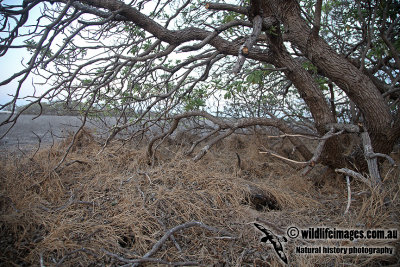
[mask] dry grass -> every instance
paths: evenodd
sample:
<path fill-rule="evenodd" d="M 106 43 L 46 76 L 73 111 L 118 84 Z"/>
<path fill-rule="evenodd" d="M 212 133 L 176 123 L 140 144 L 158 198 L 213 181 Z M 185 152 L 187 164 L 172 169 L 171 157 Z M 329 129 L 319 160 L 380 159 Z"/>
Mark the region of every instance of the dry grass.
<path fill-rule="evenodd" d="M 39 151 L 32 160 L 7 156 L 0 163 L 0 207 L 1 211 L 0 230 L 0 266 L 22 265 L 65 266 L 118 266 L 125 263 L 115 256 L 127 259 L 141 258 L 171 228 L 190 221 L 198 221 L 221 230 L 219 234 L 196 226 L 174 234 L 175 241 L 169 239 L 153 257 L 167 261 L 182 262 L 194 261 L 207 266 L 282 266 L 271 245 L 260 244 L 260 232 L 253 227 L 252 222 L 259 221 L 276 234 L 285 234 L 288 227 L 293 225 L 305 229 L 312 226 L 324 226 L 340 228 L 379 228 L 390 229 L 398 227 L 399 213 L 400 172 L 398 168 L 384 167 L 385 193 L 370 192 L 363 185 L 352 182 L 353 200 L 348 214 L 343 215 L 347 201 L 346 181 L 336 178 L 317 187 L 313 179 L 303 177 L 279 160 L 259 154 L 257 149 L 266 141 L 260 138 L 233 137 L 224 141 L 196 164 L 184 156 L 182 147 L 169 144 L 160 147 L 154 167 L 147 165 L 144 148 L 131 145 L 114 144 L 98 155 L 100 148 L 89 133 L 82 134 L 66 161 L 67 165 L 57 171 L 52 171 L 61 158 L 68 141 L 59 144 L 55 147 Z M 286 243 L 285 247 L 291 266 L 325 266 L 399 264 L 399 255 L 393 257 L 326 255 L 303 256 L 295 253 L 295 246 L 304 246 L 305 241 L 294 239 Z M 281 209 L 258 211 L 248 203 L 249 196 L 254 188 L 276 198 Z M 350 241 L 322 242 L 314 245 L 330 245 L 354 246 Z M 240 154 L 244 168 L 238 173 L 236 153 Z M 397 242 L 377 242 L 368 244 L 399 246 Z"/>

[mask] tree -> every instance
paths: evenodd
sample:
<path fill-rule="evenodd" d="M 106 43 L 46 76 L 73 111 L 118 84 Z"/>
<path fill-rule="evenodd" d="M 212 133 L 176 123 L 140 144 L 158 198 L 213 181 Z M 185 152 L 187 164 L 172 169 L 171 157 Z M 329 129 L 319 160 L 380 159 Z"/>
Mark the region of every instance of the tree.
<path fill-rule="evenodd" d="M 288 134 L 294 134 L 304 127 L 325 138 L 322 154 L 311 153 L 295 135 L 289 138 L 307 160 L 317 160 L 333 168 L 343 167 L 346 163 L 338 134 L 333 133 L 340 130 L 363 131 L 369 134 L 374 152 L 388 154 L 400 136 L 399 81 L 400 77 L 399 38 L 395 33 L 399 31 L 399 1 L 328 1 L 264 0 L 238 1 L 234 4 L 218 2 L 204 4 L 199 1 L 134 1 L 102 0 L 50 1 L 26 0 L 20 5 L 1 4 L 2 31 L 0 55 L 4 55 L 11 49 L 28 49 L 33 54 L 24 69 L 0 83 L 5 85 L 14 80 L 19 80 L 13 100 L 2 105 L 1 109 L 11 106 L 12 113 L 1 125 L 13 125 L 21 112 L 14 109 L 23 85 L 31 74 L 42 76 L 51 86 L 45 93 L 32 97 L 32 105 L 47 100 L 64 101 L 67 106 L 79 103 L 85 107 L 84 120 L 92 109 L 112 110 L 112 114 L 119 113 L 116 125 L 111 129 L 106 145 L 120 132 L 132 126 L 143 125 L 142 131 L 163 120 L 174 121 L 170 129 L 152 139 L 151 144 L 173 133 L 182 118 L 204 117 L 213 122 L 208 138 L 217 135 L 200 151 L 204 154 L 211 145 L 239 129 L 256 125 L 273 126 Z M 220 117 L 222 111 L 204 108 L 213 97 L 218 102 L 225 98 L 226 116 L 243 118 L 234 123 Z M 27 24 L 29 16 L 37 6 L 42 8 L 42 14 L 33 27 Z M 356 149 L 353 161 L 363 168 L 364 155 Z M 129 119 L 122 120 L 129 110 Z M 30 32 L 20 34 L 25 27 Z M 152 156 L 152 144 L 148 150 Z"/>

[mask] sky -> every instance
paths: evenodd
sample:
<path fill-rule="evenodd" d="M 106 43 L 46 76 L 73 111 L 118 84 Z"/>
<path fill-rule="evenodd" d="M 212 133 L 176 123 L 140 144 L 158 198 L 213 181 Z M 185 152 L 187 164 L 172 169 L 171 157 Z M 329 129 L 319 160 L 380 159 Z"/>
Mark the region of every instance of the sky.
<path fill-rule="evenodd" d="M 0 58 L 0 81 L 3 81 L 23 69 L 22 61 L 27 62 L 30 58 L 30 53 L 24 48 L 19 49 L 9 49 L 5 55 Z M 13 98 L 9 94 L 15 94 L 15 89 L 18 83 L 16 79 L 8 84 L 0 87 L 0 104 L 5 104 Z M 34 91 L 32 84 L 35 80 L 39 79 L 30 75 L 26 81 L 23 85 L 21 91 L 21 96 L 32 95 Z M 36 6 L 30 15 L 27 24 L 34 24 L 36 20 L 40 13 L 40 7 Z M 5 0 L 0 2 L 2 5 L 13 4 L 13 5 L 21 3 L 23 1 L 15 0 Z M 22 100 L 17 103 L 20 105 L 26 104 L 28 101 Z M 4 33 L 0 33 L 0 37 L 4 37 L 8 35 Z M 0 23 L 3 23 L 3 18 L 0 14 Z M 13 44 L 21 44 L 21 41 L 19 41 Z"/>
<path fill-rule="evenodd" d="M 0 81 L 3 81 L 18 72 L 24 69 L 24 68 L 20 61 L 27 63 L 32 55 L 24 48 L 19 49 L 9 49 L 6 55 L 0 58 Z M 18 81 L 23 77 L 21 76 L 8 84 L 0 87 L 0 104 L 4 104 L 12 100 L 14 96 L 9 96 L 15 94 L 15 90 L 18 85 Z M 33 95 L 34 91 L 32 84 L 41 82 L 40 77 L 30 74 L 22 86 L 19 97 L 23 97 Z M 26 25 L 36 25 L 36 20 L 40 15 L 40 9 L 43 5 L 40 4 L 34 8 L 29 16 L 29 19 Z M 40 95 L 48 89 L 45 85 L 36 85 L 36 95 Z M 21 0 L 3 0 L 0 4 L 5 5 L 10 4 L 15 5 L 23 2 Z M 150 1 L 142 12 L 147 13 L 154 9 L 154 3 Z M 27 104 L 29 100 L 18 100 L 17 105 L 21 106 Z M 13 45 L 19 44 L 23 44 L 23 40 L 20 40 Z M 1 37 L 7 36 L 7 33 L 0 33 Z M 3 19 L 0 14 L 0 25 Z M 27 29 L 19 31 L 22 32 L 27 32 Z"/>
<path fill-rule="evenodd" d="M 9 51 L 6 55 L 0 58 L 0 64 L 1 68 L 0 75 L 0 80 L 2 81 L 8 78 L 14 74 L 22 70 L 23 68 L 21 61 L 22 60 L 26 62 L 30 57 L 29 53 L 21 50 L 22 49 L 16 50 L 14 49 Z M 15 94 L 15 89 L 18 85 L 18 80 L 14 80 L 6 85 L 0 87 L 0 104 L 3 104 L 11 100 L 12 98 L 9 94 Z M 32 81 L 35 81 L 35 77 L 30 76 L 27 81 L 23 85 L 21 91 L 22 92 L 21 96 L 32 95 L 33 93 Z M 20 104 L 27 102 L 22 100 Z"/>
<path fill-rule="evenodd" d="M 0 57 L 0 82 L 4 81 L 14 74 L 24 69 L 24 68 L 20 61 L 28 62 L 31 56 L 29 52 L 24 47 L 19 49 L 9 49 L 4 57 Z M 0 104 L 5 104 L 14 98 L 9 95 L 14 95 L 18 84 L 18 80 L 22 78 L 22 75 L 8 84 L 0 87 Z M 40 77 L 30 74 L 22 86 L 19 97 L 23 97 L 33 95 L 34 91 L 32 84 L 41 82 Z M 43 4 L 38 4 L 31 12 L 28 20 L 25 25 L 36 25 L 36 20 L 40 15 L 40 10 Z M 23 0 L 2 0 L 0 5 L 14 5 L 21 4 Z M 39 95 L 47 90 L 46 86 L 40 85 L 36 86 L 36 95 Z M 143 11 L 146 13 L 155 5 L 150 2 Z M 29 100 L 25 100 L 18 100 L 17 105 L 21 106 L 27 104 Z M 19 40 L 12 45 L 18 45 L 23 44 L 23 40 Z M 0 37 L 6 37 L 8 33 L 0 33 Z M 3 18 L 0 14 L 0 26 L 3 22 Z M 26 33 L 28 29 L 20 30 L 20 33 Z"/>

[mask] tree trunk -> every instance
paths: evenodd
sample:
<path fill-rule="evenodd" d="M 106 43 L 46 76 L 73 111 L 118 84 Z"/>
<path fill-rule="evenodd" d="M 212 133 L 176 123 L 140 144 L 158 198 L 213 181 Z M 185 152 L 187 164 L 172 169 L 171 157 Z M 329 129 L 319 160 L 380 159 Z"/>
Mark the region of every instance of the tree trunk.
<path fill-rule="evenodd" d="M 285 51 L 280 51 L 280 53 L 275 53 L 276 57 L 275 66 L 280 67 L 284 67 L 288 70 L 284 71 L 286 75 L 293 83 L 298 90 L 302 99 L 303 99 L 309 108 L 314 119 L 317 130 L 323 136 L 326 132 L 325 125 L 336 122 L 328 104 L 319 86 L 307 71 Z M 331 167 L 335 168 L 339 166 L 343 166 L 344 161 L 342 148 L 337 141 L 339 141 L 338 137 L 331 137 L 325 144 L 324 151 L 320 159 L 322 163 Z"/>
<path fill-rule="evenodd" d="M 268 8 L 276 14 L 278 20 L 284 24 L 285 28 L 285 39 L 296 45 L 306 56 L 315 65 L 328 77 L 345 92 L 350 99 L 354 102 L 361 111 L 364 116 L 366 127 L 370 135 L 373 147 L 375 152 L 386 153 L 390 152 L 399 134 L 393 133 L 392 120 L 389 108 L 381 94 L 372 81 L 361 71 L 352 64 L 343 56 L 337 53 L 320 37 L 312 34 L 312 30 L 306 23 L 300 14 L 300 8 L 298 4 L 295 0 L 282 1 L 274 0 L 266 0 L 264 2 Z"/>
<path fill-rule="evenodd" d="M 267 42 L 269 43 L 271 51 L 273 55 L 273 63 L 276 67 L 285 69 L 284 72 L 288 79 L 291 80 L 295 87 L 299 90 L 300 96 L 305 102 L 309 108 L 315 122 L 316 128 L 319 134 L 323 135 L 327 132 L 325 125 L 336 122 L 335 116 L 332 112 L 330 107 L 325 98 L 320 87 L 312 76 L 303 68 L 301 64 L 297 61 L 289 54 L 284 45 L 281 37 L 281 33 L 279 31 L 272 34 L 267 33 Z M 333 168 L 341 167 L 344 163 L 343 150 L 339 143 L 339 137 L 331 137 L 325 144 L 324 151 L 321 156 L 320 159 L 322 163 Z"/>
<path fill-rule="evenodd" d="M 333 50 L 318 34 L 313 34 L 313 31 L 301 16 L 301 12 L 299 4 L 294 0 L 281 1 L 277 0 L 262 0 L 262 13 L 275 17 L 278 21 L 284 25 L 285 31 L 283 39 L 292 43 L 315 65 L 316 65 L 321 73 L 332 80 L 338 86 L 342 89 L 361 111 L 365 120 L 365 127 L 369 133 L 374 151 L 386 154 L 390 153 L 396 141 L 400 136 L 400 132 L 395 129 L 399 128 L 397 121 L 393 121 L 389 108 L 380 92 L 371 79 L 364 74 L 361 70 L 357 68 L 342 55 Z M 321 129 L 321 124 L 332 121 L 334 118 L 330 111 L 327 110 L 328 106 L 322 103 L 318 91 L 320 89 L 301 88 L 305 86 L 309 86 L 312 82 L 300 81 L 305 78 L 299 69 L 303 66 L 298 66 L 293 70 L 282 55 L 278 55 L 275 63 L 281 67 L 283 66 L 289 69 L 285 72 L 287 77 L 292 80 L 309 107 L 315 120 L 317 128 L 320 133 L 325 131 Z M 338 167 L 337 164 L 343 164 L 343 160 L 339 160 L 338 138 L 327 141 L 323 160 L 325 164 Z M 363 155 L 357 155 L 356 162 L 365 162 Z M 313 104 L 314 101 L 321 104 Z M 323 103 L 326 103 L 324 98 Z"/>

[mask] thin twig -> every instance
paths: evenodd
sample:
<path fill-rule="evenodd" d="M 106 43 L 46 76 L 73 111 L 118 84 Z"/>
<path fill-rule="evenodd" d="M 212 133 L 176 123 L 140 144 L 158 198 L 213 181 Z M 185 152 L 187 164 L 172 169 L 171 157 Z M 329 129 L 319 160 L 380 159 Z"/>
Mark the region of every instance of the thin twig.
<path fill-rule="evenodd" d="M 197 266 L 200 264 L 197 262 L 171 262 L 167 261 L 157 258 L 149 258 L 151 257 L 136 259 L 128 259 L 111 252 L 108 251 L 104 249 L 100 249 L 107 255 L 115 258 L 122 262 L 129 263 L 125 265 L 123 265 L 120 267 L 127 266 L 137 266 L 137 264 L 149 262 L 167 265 L 178 266 Z"/>
<path fill-rule="evenodd" d="M 319 137 L 303 135 L 304 134 L 282 134 L 280 135 L 270 135 L 265 137 L 268 138 L 276 138 L 293 137 L 299 137 L 315 140 L 320 140 L 321 138 Z"/>
<path fill-rule="evenodd" d="M 83 201 L 77 200 L 75 199 L 75 195 L 72 191 L 71 194 L 71 195 L 68 201 L 63 205 L 57 208 L 53 209 L 48 208 L 43 206 L 38 206 L 43 210 L 49 212 L 54 212 L 62 210 L 68 207 L 73 204 L 93 205 L 94 205 L 94 202 Z"/>
<path fill-rule="evenodd" d="M 90 254 L 96 257 L 97 259 L 98 257 L 98 255 L 89 250 L 85 248 L 79 248 L 81 249 L 77 249 L 70 252 L 63 256 L 60 261 L 58 261 L 57 265 L 56 263 L 56 267 L 62 266 L 62 264 L 67 258 L 76 253 L 80 252 L 84 252 L 88 254 Z"/>
<path fill-rule="evenodd" d="M 154 184 L 153 183 L 150 177 L 147 172 L 138 171 L 136 172 L 140 175 L 143 175 L 148 179 L 150 184 Z"/>
<path fill-rule="evenodd" d="M 40 255 L 40 267 L 45 267 L 43 257 L 43 252 L 41 252 Z"/>
<path fill-rule="evenodd" d="M 270 150 L 266 149 L 266 151 L 261 151 L 258 153 L 262 154 L 266 154 L 271 155 L 284 160 L 290 162 L 297 164 L 302 164 L 307 165 L 308 163 L 309 162 L 301 161 L 296 161 L 279 155 Z"/>
<path fill-rule="evenodd" d="M 208 230 L 214 232 L 221 233 L 225 232 L 215 228 L 207 225 L 201 222 L 195 221 L 191 221 L 193 222 L 188 222 L 177 226 L 167 231 L 164 235 L 157 243 L 153 245 L 152 249 L 145 254 L 142 259 L 146 259 L 150 257 L 158 251 L 161 247 L 174 233 L 184 229 L 196 226 L 207 229 Z M 138 264 L 134 264 L 133 266 L 138 266 Z"/>
<path fill-rule="evenodd" d="M 38 135 L 33 131 L 31 131 L 38 139 L 38 146 L 33 154 L 30 158 L 33 159 L 37 153 L 40 149 L 42 140 L 40 136 Z M 43 135 L 44 136 L 47 132 Z"/>
<path fill-rule="evenodd" d="M 334 128 L 330 128 L 332 129 L 323 136 L 324 137 L 318 138 L 320 141 L 311 159 L 307 161 L 295 161 L 279 155 L 269 150 L 264 147 L 265 151 L 261 151 L 258 153 L 268 154 L 281 159 L 285 161 L 287 163 L 292 167 L 296 169 L 298 169 L 298 167 L 305 167 L 302 172 L 302 175 L 307 175 L 312 169 L 315 166 L 319 159 L 323 151 L 324 146 L 327 140 L 332 137 L 338 135 L 342 134 L 344 131 L 342 130 L 336 133 L 334 133 Z"/>
<path fill-rule="evenodd" d="M 85 161 L 81 160 L 73 160 L 64 164 L 66 165 L 64 166 L 69 166 L 75 163 L 81 163 L 79 164 L 89 165 L 89 163 Z"/>
<path fill-rule="evenodd" d="M 350 176 L 346 175 L 346 180 L 348 192 L 348 199 L 346 209 L 344 213 L 345 214 L 347 214 L 349 210 L 351 202 L 351 190 L 349 177 Z"/>

